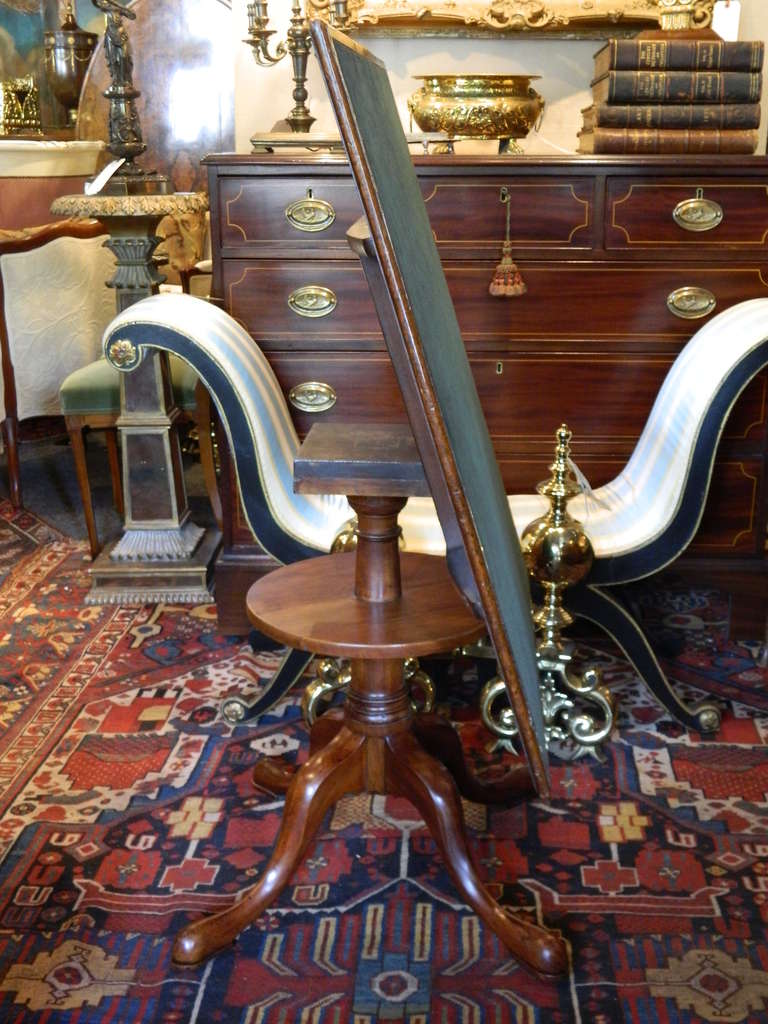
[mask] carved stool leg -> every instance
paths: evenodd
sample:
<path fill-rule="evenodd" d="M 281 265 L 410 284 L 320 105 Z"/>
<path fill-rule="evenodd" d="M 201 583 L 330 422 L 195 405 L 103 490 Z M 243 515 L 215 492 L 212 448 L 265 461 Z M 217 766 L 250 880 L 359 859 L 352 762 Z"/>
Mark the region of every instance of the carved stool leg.
<path fill-rule="evenodd" d="M 457 787 L 446 768 L 424 750 L 409 732 L 387 738 L 386 774 L 389 791 L 404 796 L 412 802 L 422 815 L 464 900 L 495 933 L 517 958 L 542 975 L 553 976 L 562 973 L 567 968 L 567 951 L 565 941 L 559 936 L 537 925 L 516 918 L 507 912 L 490 895 L 482 883 L 471 858 Z"/>
<path fill-rule="evenodd" d="M 193 923 L 178 933 L 173 948 L 173 961 L 179 965 L 195 965 L 229 945 L 245 927 L 251 924 L 280 893 L 299 864 L 307 846 L 321 823 L 325 812 L 345 793 L 362 789 L 364 776 L 364 737 L 343 728 L 326 747 L 308 760 L 297 773 L 287 792 L 282 822 L 271 856 L 259 881 L 246 892 L 242 899 L 225 910 Z"/>
<path fill-rule="evenodd" d="M 504 776 L 492 782 L 480 779 L 468 769 L 458 733 L 449 722 L 435 714 L 419 714 L 413 720 L 413 732 L 424 749 L 446 767 L 452 776 L 461 795 L 466 799 L 485 804 L 508 805 L 533 793 L 533 784 L 527 764 L 521 760 L 510 767 Z"/>

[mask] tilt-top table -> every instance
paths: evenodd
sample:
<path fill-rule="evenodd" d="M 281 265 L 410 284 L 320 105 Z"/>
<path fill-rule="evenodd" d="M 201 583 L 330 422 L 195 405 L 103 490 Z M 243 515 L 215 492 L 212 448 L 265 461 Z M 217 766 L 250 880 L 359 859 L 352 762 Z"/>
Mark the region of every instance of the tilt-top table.
<path fill-rule="evenodd" d="M 473 800 L 504 805 L 529 797 L 534 787 L 525 761 L 518 759 L 502 781 L 491 786 L 472 776 L 466 767 L 458 735 L 448 721 L 435 714 L 414 714 L 404 676 L 405 659 L 454 649 L 479 638 L 487 628 L 454 583 L 444 558 L 399 551 L 398 515 L 409 496 L 429 492 L 412 434 L 407 428 L 346 428 L 310 432 L 295 463 L 294 487 L 299 493 L 345 493 L 358 518 L 356 551 L 313 558 L 284 566 L 253 584 L 248 594 L 248 614 L 255 627 L 293 647 L 351 659 L 351 680 L 341 718 L 329 711 L 312 728 L 310 758 L 293 776 L 270 770 L 267 779 L 273 789 L 287 789 L 281 827 L 268 863 L 258 881 L 227 909 L 187 926 L 178 934 L 172 955 L 177 964 L 194 965 L 227 946 L 273 902 L 291 878 L 328 809 L 345 794 L 362 791 L 407 797 L 421 814 L 463 899 L 519 960 L 546 977 L 563 972 L 567 961 L 565 943 L 559 935 L 507 912 L 484 887 L 470 853 L 459 794 Z"/>

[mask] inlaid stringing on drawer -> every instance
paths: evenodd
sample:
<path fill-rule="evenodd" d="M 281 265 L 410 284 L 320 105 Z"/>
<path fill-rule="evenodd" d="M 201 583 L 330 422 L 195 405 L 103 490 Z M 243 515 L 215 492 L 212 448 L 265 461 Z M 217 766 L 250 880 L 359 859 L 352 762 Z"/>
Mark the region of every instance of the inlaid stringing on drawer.
<path fill-rule="evenodd" d="M 737 245 L 741 247 L 764 247 L 768 238 L 768 187 L 757 182 L 724 183 L 700 181 L 660 183 L 613 179 L 608 182 L 606 200 L 606 247 L 616 249 L 638 246 L 695 246 L 703 249 Z"/>

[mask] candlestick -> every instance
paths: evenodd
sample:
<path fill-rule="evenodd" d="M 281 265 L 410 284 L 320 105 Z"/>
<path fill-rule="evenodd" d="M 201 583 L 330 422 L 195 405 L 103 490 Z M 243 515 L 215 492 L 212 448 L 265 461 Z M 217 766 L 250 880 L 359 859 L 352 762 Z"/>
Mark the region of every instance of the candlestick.
<path fill-rule="evenodd" d="M 285 40 L 278 43 L 273 52 L 270 52 L 271 37 L 276 33 L 269 26 L 268 0 L 254 0 L 247 7 L 249 23 L 249 36 L 245 41 L 252 47 L 254 58 L 260 66 L 272 66 L 289 54 L 292 63 L 294 88 L 292 94 L 294 106 L 285 119 L 293 133 L 308 132 L 315 119 L 309 112 L 306 103 L 309 94 L 306 88 L 307 66 L 311 42 L 308 20 L 302 10 L 301 0 L 292 0 L 290 25 Z M 348 0 L 325 0 L 312 6 L 316 9 L 328 12 L 331 23 L 340 28 L 347 27 L 349 21 Z"/>

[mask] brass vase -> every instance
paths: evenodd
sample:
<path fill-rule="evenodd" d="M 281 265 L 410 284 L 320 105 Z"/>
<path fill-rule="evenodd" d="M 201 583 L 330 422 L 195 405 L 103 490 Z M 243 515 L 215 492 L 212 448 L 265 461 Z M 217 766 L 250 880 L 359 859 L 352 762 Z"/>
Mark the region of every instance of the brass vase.
<path fill-rule="evenodd" d="M 81 29 L 75 19 L 72 3 L 67 3 L 63 22 L 58 30 L 46 32 L 44 36 L 45 66 L 46 76 L 54 96 L 66 108 L 68 125 L 73 128 L 76 123 L 78 103 L 82 86 L 97 40 L 96 34 Z"/>
<path fill-rule="evenodd" d="M 433 75 L 429 76 L 416 76 L 424 85 L 408 99 L 408 108 L 415 124 L 425 133 L 442 133 L 452 137 L 467 137 L 493 139 L 521 139 L 527 135 L 543 111 L 545 101 L 530 83 L 539 75 Z"/>

